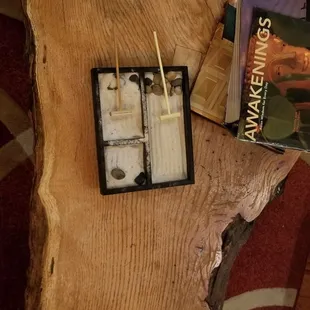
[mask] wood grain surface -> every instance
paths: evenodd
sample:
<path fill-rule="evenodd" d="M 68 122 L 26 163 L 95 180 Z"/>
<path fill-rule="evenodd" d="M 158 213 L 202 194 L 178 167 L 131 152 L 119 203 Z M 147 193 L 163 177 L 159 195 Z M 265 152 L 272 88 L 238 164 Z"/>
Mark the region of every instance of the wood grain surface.
<path fill-rule="evenodd" d="M 28 287 L 26 295 L 28 309 L 84 309 L 168 309 L 205 309 L 210 272 L 221 262 L 221 233 L 239 212 L 248 222 L 257 217 L 268 201 L 275 187 L 288 173 L 298 156 L 298 152 L 288 152 L 284 155 L 277 155 L 258 146 L 238 142 L 221 128 L 196 115 L 192 115 L 194 144 L 196 185 L 102 197 L 99 193 L 90 75 L 91 67 L 113 65 L 112 28 L 114 24 L 119 34 L 120 66 L 143 65 L 158 65 L 153 44 L 152 31 L 157 30 L 164 65 L 171 64 L 176 44 L 205 53 L 221 13 L 222 1 L 208 0 L 135 1 L 131 0 L 26 0 L 24 6 L 33 35 L 35 59 L 33 71 L 36 92 L 37 174 L 31 218 L 31 262 Z"/>
<path fill-rule="evenodd" d="M 202 64 L 204 56 L 201 53 L 194 50 L 177 45 L 175 49 L 174 55 L 172 63 L 173 66 L 187 66 L 188 68 L 189 82 L 189 88 L 192 89 L 193 83 L 194 83 L 196 79 Z"/>

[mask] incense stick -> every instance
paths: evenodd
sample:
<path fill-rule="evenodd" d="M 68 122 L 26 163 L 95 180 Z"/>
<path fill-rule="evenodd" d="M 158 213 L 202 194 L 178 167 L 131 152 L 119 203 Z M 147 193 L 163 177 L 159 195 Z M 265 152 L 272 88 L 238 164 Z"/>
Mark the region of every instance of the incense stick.
<path fill-rule="evenodd" d="M 170 109 L 169 101 L 168 96 L 168 95 L 165 78 L 162 63 L 161 56 L 158 42 L 157 35 L 156 31 L 153 32 L 154 36 L 155 44 L 156 48 L 159 65 L 162 81 L 164 92 L 165 100 L 167 108 L 168 114 L 171 114 Z"/>
<path fill-rule="evenodd" d="M 123 102 L 121 96 L 120 74 L 119 65 L 119 59 L 117 41 L 115 32 L 115 28 L 113 29 L 114 35 L 114 45 L 115 57 L 116 77 L 116 103 L 116 111 L 114 111 L 110 112 L 110 115 L 113 116 L 124 116 L 132 114 L 132 111 L 130 110 L 123 110 Z"/>
<path fill-rule="evenodd" d="M 117 45 L 115 33 L 115 27 L 114 30 L 114 45 L 115 57 L 116 75 L 117 90 L 116 94 L 117 106 L 117 110 L 122 110 L 121 96 L 120 87 L 120 82 L 119 65 L 118 47 Z"/>
<path fill-rule="evenodd" d="M 180 113 L 175 113 L 171 114 L 170 106 L 169 101 L 166 83 L 161 57 L 161 55 L 158 42 L 157 35 L 156 31 L 153 32 L 154 36 L 154 39 L 156 48 L 160 71 L 163 87 L 164 91 L 165 101 L 167 109 L 167 114 L 165 115 L 161 115 L 161 120 L 173 118 L 181 116 L 180 115 Z"/>

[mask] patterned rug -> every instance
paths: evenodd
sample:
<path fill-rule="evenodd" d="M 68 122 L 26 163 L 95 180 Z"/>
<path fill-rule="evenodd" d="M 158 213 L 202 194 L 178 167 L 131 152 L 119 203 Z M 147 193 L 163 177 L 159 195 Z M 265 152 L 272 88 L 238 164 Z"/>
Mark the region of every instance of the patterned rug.
<path fill-rule="evenodd" d="M 32 95 L 27 63 L 24 53 L 25 32 L 23 24 L 12 19 L 0 15 L 0 310 L 11 310 L 24 309 L 24 292 L 26 284 L 26 275 L 29 259 L 28 241 L 29 219 L 29 204 L 31 192 L 33 175 L 33 133 L 30 120 L 28 116 L 32 101 Z"/>
<path fill-rule="evenodd" d="M 32 93 L 27 64 L 27 60 L 24 56 L 25 31 L 22 23 L 4 16 L 0 15 L 0 310 L 11 310 L 24 309 L 24 292 L 26 285 L 26 275 L 29 258 L 28 240 L 30 199 L 33 175 L 33 133 L 30 120 L 30 110 L 32 102 Z M 309 247 L 310 221 L 309 217 L 310 195 L 309 189 L 310 179 L 310 168 L 300 160 L 290 174 L 287 181 L 284 194 L 268 206 L 259 218 L 250 239 L 241 251 L 236 261 L 232 271 L 227 294 L 227 299 L 224 310 L 246 310 L 258 308 L 271 310 L 288 309 L 294 305 L 297 292 L 300 286 Z"/>

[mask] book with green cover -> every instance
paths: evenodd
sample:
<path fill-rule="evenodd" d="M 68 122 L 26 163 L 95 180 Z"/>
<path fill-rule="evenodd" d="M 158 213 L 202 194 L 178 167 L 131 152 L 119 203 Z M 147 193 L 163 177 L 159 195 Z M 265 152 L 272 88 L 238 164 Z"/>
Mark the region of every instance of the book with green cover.
<path fill-rule="evenodd" d="M 244 78 L 241 105 L 241 115 L 239 123 L 238 138 L 246 141 L 280 147 L 304 150 L 310 151 L 310 29 L 310 23 L 303 20 L 297 19 L 261 9 L 255 8 L 253 12 L 252 25 L 248 48 L 246 68 Z"/>

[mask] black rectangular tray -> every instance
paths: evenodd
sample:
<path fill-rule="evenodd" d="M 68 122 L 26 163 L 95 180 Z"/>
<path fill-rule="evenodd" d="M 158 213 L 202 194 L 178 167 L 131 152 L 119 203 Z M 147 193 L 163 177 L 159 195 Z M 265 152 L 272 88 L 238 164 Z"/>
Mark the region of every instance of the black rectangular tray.
<path fill-rule="evenodd" d="M 100 192 L 104 195 L 138 191 L 176 186 L 194 184 L 194 161 L 193 156 L 192 133 L 191 123 L 190 100 L 188 72 L 188 68 L 184 66 L 170 66 L 168 67 L 164 67 L 164 72 L 175 71 L 182 72 L 183 107 L 184 119 L 185 144 L 187 163 L 187 178 L 182 180 L 159 183 L 153 184 L 151 178 L 150 172 L 145 169 L 146 181 L 144 185 L 131 186 L 120 188 L 107 188 L 107 184 L 105 166 L 105 148 L 110 144 L 106 141 L 104 141 L 102 127 L 102 120 L 100 100 L 99 78 L 99 74 L 104 73 L 116 73 L 116 68 L 93 68 L 91 71 L 94 113 L 96 137 L 97 155 L 99 174 Z M 140 90 L 142 94 L 145 94 L 144 75 L 147 72 L 159 73 L 159 67 L 119 67 L 120 73 L 130 73 L 130 72 L 138 74 L 140 78 Z M 141 95 L 141 105 L 146 104 L 146 97 L 145 95 Z"/>

